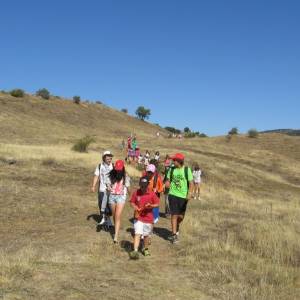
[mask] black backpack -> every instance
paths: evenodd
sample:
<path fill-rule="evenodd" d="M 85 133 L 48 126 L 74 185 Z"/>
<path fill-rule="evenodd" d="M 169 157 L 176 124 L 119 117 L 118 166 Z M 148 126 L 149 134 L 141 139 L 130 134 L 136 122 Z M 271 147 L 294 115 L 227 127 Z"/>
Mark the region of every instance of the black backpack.
<path fill-rule="evenodd" d="M 189 169 L 186 165 L 184 168 L 184 173 L 187 184 L 187 188 L 189 191 L 189 186 L 188 173 L 188 169 Z M 170 173 L 171 171 L 170 176 L 170 182 L 172 182 L 173 178 L 174 169 L 176 169 L 172 167 Z"/>

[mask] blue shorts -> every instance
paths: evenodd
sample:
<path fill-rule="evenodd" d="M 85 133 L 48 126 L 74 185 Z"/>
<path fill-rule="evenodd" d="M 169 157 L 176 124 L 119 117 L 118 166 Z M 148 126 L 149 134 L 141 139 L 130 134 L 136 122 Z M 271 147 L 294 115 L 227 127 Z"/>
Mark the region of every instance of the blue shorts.
<path fill-rule="evenodd" d="M 109 200 L 109 204 L 112 204 L 125 203 L 126 199 L 126 195 L 118 195 L 110 194 Z"/>

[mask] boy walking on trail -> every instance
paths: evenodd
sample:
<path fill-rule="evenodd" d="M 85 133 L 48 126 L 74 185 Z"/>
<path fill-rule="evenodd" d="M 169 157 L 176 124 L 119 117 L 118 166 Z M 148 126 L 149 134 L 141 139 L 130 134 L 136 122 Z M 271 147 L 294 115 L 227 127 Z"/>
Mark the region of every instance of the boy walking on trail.
<path fill-rule="evenodd" d="M 147 177 L 141 177 L 139 184 L 139 189 L 133 193 L 130 202 L 132 207 L 135 211 L 135 216 L 137 220 L 134 224 L 134 230 L 135 232 L 133 250 L 130 254 L 130 259 L 138 259 L 139 257 L 138 249 L 140 244 L 141 236 L 145 237 L 144 238 L 144 249 L 142 249 L 143 256 L 149 256 L 150 254 L 148 247 L 149 247 L 149 238 L 152 233 L 153 225 L 153 214 L 152 209 L 159 206 L 159 199 L 153 191 L 150 191 L 148 187 L 149 183 Z"/>
<path fill-rule="evenodd" d="M 103 154 L 102 159 L 102 163 L 97 166 L 94 175 L 92 186 L 92 192 L 96 192 L 97 188 L 97 184 L 99 183 L 98 194 L 98 203 L 100 214 L 100 220 L 98 224 L 96 225 L 104 225 L 109 215 L 109 209 L 108 205 L 109 199 L 109 193 L 108 189 L 109 179 L 109 174 L 113 168 L 112 160 L 113 154 L 109 151 L 105 151 Z M 110 224 L 107 225 L 110 226 Z"/>
<path fill-rule="evenodd" d="M 184 218 L 188 201 L 190 198 L 190 193 L 193 189 L 193 177 L 192 172 L 190 168 L 184 166 L 184 155 L 180 153 L 176 153 L 171 159 L 173 160 L 174 164 L 174 168 L 171 168 L 168 172 L 166 182 L 165 184 L 168 189 L 169 187 L 169 194 L 168 198 L 169 202 L 171 218 L 171 225 L 172 231 L 171 242 L 174 243 L 178 242 L 179 227 Z"/>

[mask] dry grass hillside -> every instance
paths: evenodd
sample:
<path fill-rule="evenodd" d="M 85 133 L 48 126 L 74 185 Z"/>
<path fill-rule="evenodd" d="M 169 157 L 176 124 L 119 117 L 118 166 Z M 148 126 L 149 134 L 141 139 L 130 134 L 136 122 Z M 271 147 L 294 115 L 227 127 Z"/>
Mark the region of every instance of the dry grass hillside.
<path fill-rule="evenodd" d="M 300 138 L 277 134 L 260 135 L 256 140 L 236 135 L 229 143 L 224 137 L 175 140 L 162 137 L 158 139 L 152 138 L 159 128 L 98 104 L 85 104 L 77 105 L 69 101 L 54 99 L 44 100 L 30 96 L 19 99 L 0 93 L 0 207 L 1 211 L 0 238 L 0 299 L 7 299 L 173 299 L 299 299 L 300 287 Z M 128 255 L 131 239 L 130 231 L 132 226 L 129 221 L 132 213 L 127 203 L 122 219 L 121 246 L 113 245 L 110 234 L 96 230 L 95 222 L 98 212 L 95 195 L 89 191 L 93 171 L 100 158 L 99 152 L 107 148 L 115 152 L 117 157 L 124 157 L 118 145 L 131 132 L 136 132 L 142 149 L 159 150 L 163 154 L 181 151 L 186 155 L 188 164 L 198 161 L 205 173 L 201 199 L 190 202 L 178 244 L 172 246 L 167 240 L 169 229 L 169 220 L 161 218 L 156 228 L 151 247 L 152 257 L 130 262 Z M 71 150 L 74 141 L 88 134 L 94 136 L 96 141 L 87 153 L 76 153 Z M 140 173 L 130 166 L 127 170 L 135 179 Z"/>

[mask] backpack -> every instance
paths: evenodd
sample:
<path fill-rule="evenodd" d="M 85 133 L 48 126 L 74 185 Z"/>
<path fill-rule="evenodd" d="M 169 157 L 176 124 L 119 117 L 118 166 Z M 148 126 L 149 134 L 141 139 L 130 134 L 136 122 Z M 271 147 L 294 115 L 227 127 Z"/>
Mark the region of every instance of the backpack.
<path fill-rule="evenodd" d="M 187 188 L 189 191 L 189 186 L 188 173 L 188 169 L 189 169 L 186 165 L 184 168 L 184 172 L 185 178 L 187 182 Z M 176 168 L 171 168 L 170 178 L 170 182 L 172 182 L 173 178 L 174 169 Z"/>

